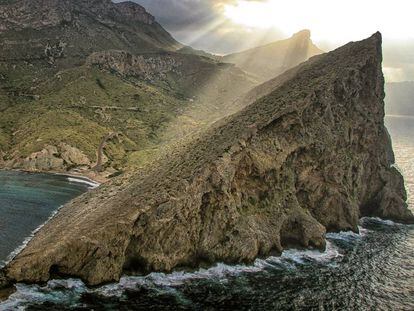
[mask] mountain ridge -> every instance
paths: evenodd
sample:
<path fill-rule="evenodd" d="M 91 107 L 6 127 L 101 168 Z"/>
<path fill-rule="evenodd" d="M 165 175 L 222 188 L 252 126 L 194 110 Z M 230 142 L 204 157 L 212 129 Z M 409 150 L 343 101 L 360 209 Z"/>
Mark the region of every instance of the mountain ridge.
<path fill-rule="evenodd" d="M 18 0 L 0 4 L 0 82 L 0 167 L 24 170 L 79 173 L 104 181 L 92 171 L 102 139 L 107 136 L 114 137 L 104 146 L 104 177 L 120 173 L 127 167 L 141 165 L 158 152 L 158 145 L 173 136 L 171 131 L 177 131 L 180 124 L 169 126 L 179 117 L 187 123 L 182 126 L 186 134 L 201 122 L 182 115 L 188 110 L 199 107 L 210 107 L 209 101 L 224 107 L 226 101 L 233 101 L 237 93 L 254 86 L 255 81 L 234 66 L 201 56 L 176 41 L 166 32 L 144 8 L 132 2 L 113 3 L 108 0 L 85 1 L 81 0 Z M 135 69 L 128 72 L 121 70 L 126 67 Z M 164 134 L 168 126 L 169 138 Z M 238 85 L 229 85 L 230 80 Z"/>
<path fill-rule="evenodd" d="M 43 282 L 53 277 L 69 276 L 82 278 L 89 286 L 118 280 L 123 273 L 145 273 L 151 271 L 169 271 L 176 267 L 204 265 L 220 261 L 232 263 L 251 261 L 260 256 L 279 253 L 290 246 L 325 248 L 325 232 L 349 230 L 358 231 L 358 219 L 363 216 L 374 216 L 413 223 L 414 218 L 407 208 L 403 176 L 393 167 L 394 159 L 390 138 L 384 125 L 384 81 L 382 73 L 381 35 L 377 33 L 367 40 L 351 43 L 301 65 L 295 74 L 289 73 L 274 90 L 237 113 L 219 121 L 192 141 L 168 153 L 165 159 L 143 169 L 129 179 L 126 185 L 122 177 L 78 198 L 67 205 L 39 231 L 28 245 L 5 269 L 8 280 L 20 282 Z"/>
<path fill-rule="evenodd" d="M 223 61 L 233 63 L 247 72 L 251 73 L 261 78 L 262 82 L 273 78 L 287 70 L 305 61 L 311 57 L 323 53 L 311 40 L 311 34 L 310 30 L 303 30 L 296 33 L 289 38 L 284 40 L 277 41 L 243 51 L 226 55 L 222 58 Z"/>

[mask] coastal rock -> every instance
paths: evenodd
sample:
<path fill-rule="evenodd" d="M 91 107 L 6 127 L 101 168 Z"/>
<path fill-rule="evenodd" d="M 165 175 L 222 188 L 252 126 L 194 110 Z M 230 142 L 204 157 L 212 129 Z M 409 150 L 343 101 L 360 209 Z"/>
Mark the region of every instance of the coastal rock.
<path fill-rule="evenodd" d="M 6 287 L 9 283 L 5 275 L 4 271 L 0 271 L 0 290 Z"/>
<path fill-rule="evenodd" d="M 46 146 L 45 148 L 38 152 L 32 154 L 24 160 L 22 165 L 23 169 L 33 171 L 42 171 L 61 170 L 64 166 L 64 161 L 59 156 L 58 150 L 56 146 Z"/>
<path fill-rule="evenodd" d="M 60 156 L 63 160 L 68 168 L 71 167 L 89 167 L 91 166 L 91 162 L 89 158 L 80 150 L 79 149 L 64 143 L 60 143 L 59 146 L 60 152 Z"/>
<path fill-rule="evenodd" d="M 91 160 L 79 149 L 64 143 L 60 143 L 58 146 L 46 145 L 41 151 L 32 153 L 31 155 L 23 159 L 17 158 L 5 162 L 2 166 L 6 168 L 10 168 L 21 169 L 31 171 L 40 171 L 44 172 L 51 171 L 55 171 L 64 172 L 73 169 L 87 169 L 91 167 Z M 1 160 L 0 164 L 2 164 Z"/>
<path fill-rule="evenodd" d="M 4 271 L 1 271 L 0 269 L 0 302 L 7 299 L 15 290 L 14 286 L 13 285 L 7 278 L 5 275 Z"/>
<path fill-rule="evenodd" d="M 161 160 L 130 176 L 118 178 L 105 185 L 76 199 L 61 209 L 57 215 L 40 230 L 29 244 L 6 268 L 7 277 L 17 282 L 41 282 L 53 277 L 80 277 L 90 285 L 118 280 L 123 273 L 145 273 L 151 271 L 170 271 L 175 268 L 209 264 L 219 261 L 231 263 L 250 262 L 258 256 L 278 254 L 290 246 L 325 248 L 325 232 L 348 230 L 358 231 L 358 221 L 361 216 L 376 216 L 412 222 L 414 217 L 407 209 L 404 185 L 401 175 L 394 167 L 390 139 L 384 124 L 384 81 L 382 71 L 381 35 L 377 33 L 370 38 L 360 42 L 350 43 L 330 53 L 316 57 L 287 73 L 272 83 L 274 89 L 253 92 L 258 99 L 241 111 L 218 122 L 190 142 L 179 144 Z"/>

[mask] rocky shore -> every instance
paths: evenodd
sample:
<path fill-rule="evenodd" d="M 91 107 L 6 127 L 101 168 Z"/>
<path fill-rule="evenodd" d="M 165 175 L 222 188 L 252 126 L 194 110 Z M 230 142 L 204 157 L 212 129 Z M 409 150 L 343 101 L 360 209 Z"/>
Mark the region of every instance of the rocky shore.
<path fill-rule="evenodd" d="M 43 282 L 56 277 L 79 277 L 91 286 L 118 280 L 122 274 L 146 273 L 152 271 L 168 271 L 182 267 L 195 267 L 220 261 L 228 263 L 250 262 L 258 256 L 277 254 L 292 246 L 325 248 L 325 232 L 358 231 L 358 219 L 363 216 L 375 216 L 402 222 L 414 222 L 414 217 L 407 208 L 403 176 L 393 167 L 394 159 L 390 138 L 384 124 L 384 81 L 382 69 L 381 34 L 377 33 L 366 40 L 350 43 L 332 52 L 318 56 L 283 75 L 272 83 L 272 91 L 265 87 L 264 93 L 256 92 L 257 100 L 238 113 L 220 121 L 192 141 L 176 148 L 158 163 L 150 165 L 128 180 L 116 178 L 108 183 L 76 199 L 61 209 L 57 216 L 44 226 L 27 246 L 5 269 L 5 277 L 12 282 Z"/>

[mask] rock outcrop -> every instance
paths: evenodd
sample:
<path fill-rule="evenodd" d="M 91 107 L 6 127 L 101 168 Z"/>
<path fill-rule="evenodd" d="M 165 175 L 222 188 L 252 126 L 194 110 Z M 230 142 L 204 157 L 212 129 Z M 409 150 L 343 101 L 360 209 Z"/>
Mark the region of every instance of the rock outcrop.
<path fill-rule="evenodd" d="M 181 70 L 183 65 L 183 61 L 186 61 L 186 56 L 178 54 L 153 54 L 133 55 L 125 51 L 110 50 L 112 51 L 95 52 L 86 59 L 86 65 L 91 66 L 98 66 L 103 69 L 114 71 L 122 75 L 138 76 L 146 80 L 152 80 L 165 78 L 167 74 L 178 74 L 182 75 Z"/>
<path fill-rule="evenodd" d="M 311 57 L 323 53 L 311 40 L 311 34 L 309 30 L 302 30 L 288 39 L 275 42 L 237 53 L 231 54 L 224 56 L 222 60 L 225 62 L 233 63 L 247 72 L 254 74 L 256 76 L 263 81 L 266 81 L 279 75 L 285 71 L 309 59 Z"/>
<path fill-rule="evenodd" d="M 376 216 L 408 222 L 414 221 L 412 214 L 407 210 L 405 189 L 401 174 L 392 166 L 394 161 L 390 138 L 384 125 L 384 82 L 382 71 L 381 35 L 378 33 L 363 41 L 349 44 L 332 52 L 313 59 L 281 77 L 270 92 L 266 89 L 265 95 L 257 100 L 242 111 L 220 121 L 191 142 L 175 149 L 159 162 L 146 168 L 127 180 L 118 179 L 71 202 L 40 230 L 29 244 L 6 268 L 7 277 L 13 281 L 38 282 L 57 276 L 73 276 L 81 278 L 91 285 L 118 280 L 123 273 L 144 273 L 150 271 L 169 271 L 177 267 L 194 266 L 221 261 L 233 263 L 251 261 L 258 256 L 281 253 L 286 247 L 296 246 L 324 248 L 326 231 L 356 230 L 360 216 Z"/>
<path fill-rule="evenodd" d="M 155 22 L 155 17 L 150 14 L 141 6 L 134 2 L 130 1 L 124 1 L 126 2 L 121 2 L 116 4 L 116 7 L 119 12 L 129 21 L 141 22 L 146 24 L 151 25 Z"/>
<path fill-rule="evenodd" d="M 135 53 L 168 50 L 176 50 L 183 47 L 165 31 L 143 7 L 133 2 L 114 3 L 110 0 L 17 0 L 0 3 L 0 61 L 11 62 L 28 61 L 32 63 L 46 60 L 51 65 L 70 67 L 77 64 L 93 52 L 121 48 Z"/>
<path fill-rule="evenodd" d="M 27 28 L 39 30 L 56 26 L 66 23 L 68 24 L 76 20 L 79 16 L 79 10 L 99 16 L 101 22 L 107 22 L 111 19 L 126 22 L 136 22 L 151 25 L 155 22 L 155 18 L 150 14 L 141 6 L 136 3 L 129 1 L 118 3 L 114 3 L 110 0 L 38 0 L 34 1 L 30 0 L 17 0 L 15 1 L 8 1 L 4 4 L 0 5 L 0 32 L 4 32 L 10 30 L 18 31 Z"/>
<path fill-rule="evenodd" d="M 60 172 L 67 172 L 75 168 L 78 170 L 86 170 L 91 168 L 91 161 L 82 151 L 75 147 L 69 145 L 62 142 L 58 146 L 50 145 L 46 145 L 41 151 L 35 152 L 25 158 L 21 158 L 16 155 L 16 157 L 5 161 L 0 161 L 0 167 L 8 169 L 21 169 L 29 171 L 40 171 L 45 172 L 49 171 Z"/>

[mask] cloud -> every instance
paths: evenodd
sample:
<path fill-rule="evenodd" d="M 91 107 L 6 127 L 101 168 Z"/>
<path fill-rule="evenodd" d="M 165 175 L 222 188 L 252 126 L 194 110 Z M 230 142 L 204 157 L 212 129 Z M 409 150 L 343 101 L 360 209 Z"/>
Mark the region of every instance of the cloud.
<path fill-rule="evenodd" d="M 138 3 L 146 8 L 150 13 L 154 15 L 163 26 L 172 31 L 180 30 L 184 27 L 192 26 L 199 27 L 204 25 L 216 17 L 216 12 L 213 7 L 217 6 L 213 3 L 221 1 L 194 0 L 134 0 Z"/>
<path fill-rule="evenodd" d="M 245 29 L 235 25 L 222 15 L 224 5 L 229 4 L 236 3 L 236 0 L 221 0 L 217 1 L 207 0 L 132 0 L 146 8 L 148 12 L 155 16 L 158 22 L 172 34 L 178 41 L 196 48 L 219 54 L 225 54 L 253 47 L 258 44 L 270 42 L 284 38 L 283 34 L 276 29 L 258 30 L 253 33 L 251 29 Z M 248 0 L 255 2 L 260 2 L 266 0 Z M 115 2 L 122 2 L 118 0 Z"/>
<path fill-rule="evenodd" d="M 196 48 L 219 54 L 227 54 L 285 38 L 302 29 L 291 29 L 292 33 L 282 32 L 279 28 L 266 29 L 241 27 L 225 17 L 223 13 L 225 4 L 237 4 L 239 0 L 132 0 L 145 7 L 151 14 L 155 16 L 158 22 L 171 33 L 178 41 Z M 368 0 L 365 6 L 361 4 L 358 8 L 342 3 L 341 5 L 350 10 L 355 10 L 366 25 L 365 30 L 349 24 L 348 14 L 336 16 L 337 8 L 333 5 L 323 8 L 327 10 L 313 10 L 313 14 L 307 12 L 287 10 L 291 5 L 287 2 L 281 2 L 281 9 L 286 8 L 286 18 L 292 14 L 306 14 L 310 19 L 315 18 L 319 21 L 315 24 L 323 28 L 324 32 L 309 26 L 303 27 L 312 29 L 317 39 L 316 44 L 327 51 L 335 48 L 349 40 L 357 40 L 363 38 L 357 36 L 366 36 L 380 28 L 384 34 L 384 65 L 388 81 L 405 80 L 414 80 L 414 38 L 406 35 L 411 27 L 401 27 L 401 23 L 409 20 L 405 17 L 413 10 L 405 10 L 401 7 L 395 8 L 386 6 L 398 10 L 399 14 L 404 11 L 404 17 L 394 14 L 386 15 L 388 9 L 384 8 L 379 12 L 371 10 L 371 4 L 373 0 Z M 318 33 L 324 33 L 329 32 L 322 22 L 323 17 L 327 19 L 325 23 L 334 26 L 330 31 L 334 32 L 331 36 L 325 37 Z M 399 38 L 394 40 L 388 36 L 389 31 L 394 36 L 399 35 Z M 268 2 L 268 0 L 242 0 L 256 2 Z M 278 23 L 284 20 L 276 17 L 277 13 L 274 17 Z M 365 17 L 372 16 L 371 22 Z M 283 10 L 277 12 L 284 16 Z M 346 23 L 340 22 L 346 17 Z M 335 31 L 338 27 L 344 31 Z M 390 15 L 394 18 L 390 22 Z M 114 0 L 118 3 L 123 0 Z M 404 0 L 395 0 L 399 3 Z M 328 8 L 335 9 L 330 12 Z M 358 0 L 352 0 L 354 4 Z M 323 0 L 318 0 L 319 4 Z"/>

